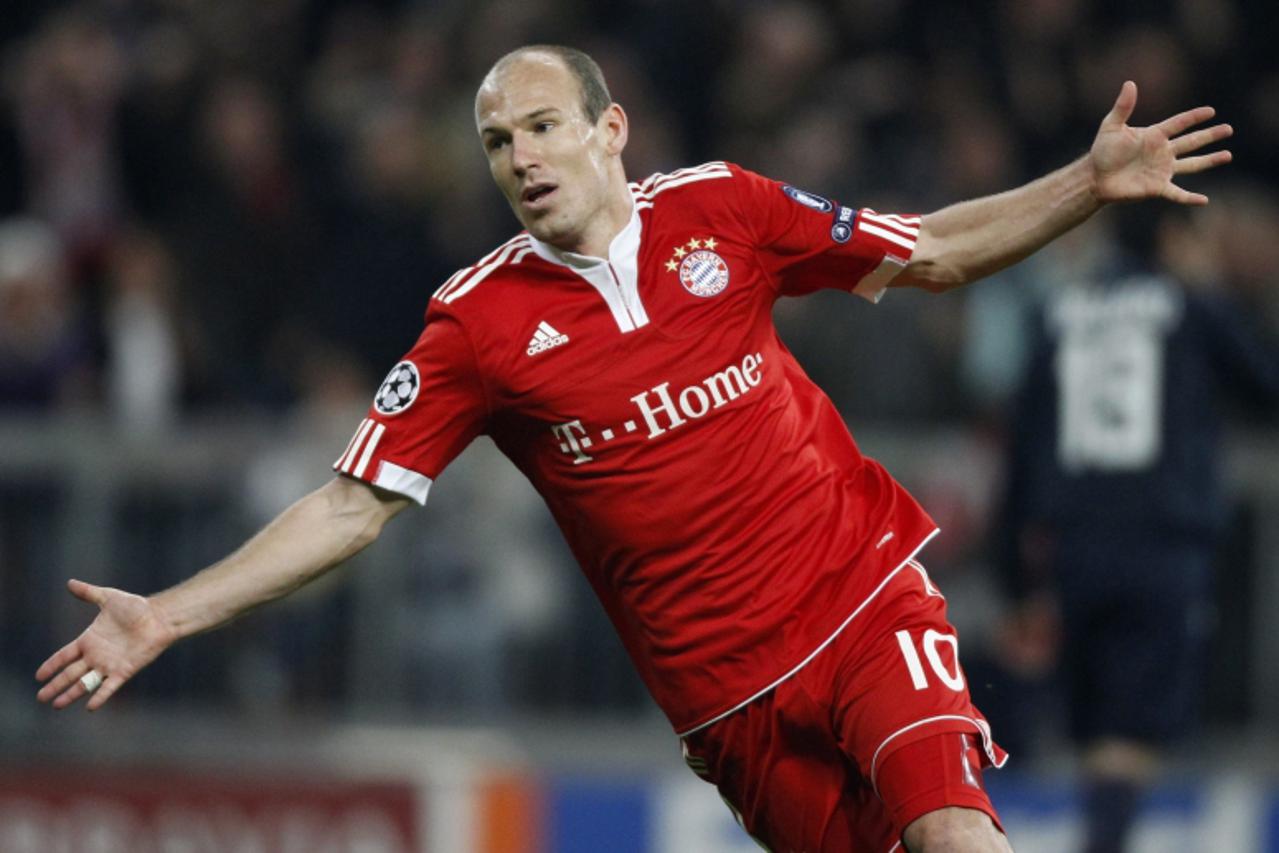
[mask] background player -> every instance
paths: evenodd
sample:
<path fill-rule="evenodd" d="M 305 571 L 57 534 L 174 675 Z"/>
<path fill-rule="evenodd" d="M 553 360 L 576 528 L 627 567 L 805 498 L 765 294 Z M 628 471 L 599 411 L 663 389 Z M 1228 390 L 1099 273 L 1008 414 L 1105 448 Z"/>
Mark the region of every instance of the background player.
<path fill-rule="evenodd" d="M 97 603 L 104 611 L 88 630 L 42 666 L 38 676 L 51 682 L 39 694 L 61 708 L 80 698 L 92 686 L 91 671 L 106 677 L 90 707 L 100 707 L 130 677 L 176 639 L 226 622 L 242 611 L 293 590 L 374 540 L 387 520 L 404 508 L 410 498 L 424 501 L 431 479 L 475 435 L 495 397 L 519 391 L 510 380 L 519 373 L 455 370 L 462 362 L 431 362 L 435 351 L 466 354 L 464 307 L 450 307 L 486 279 L 523 281 L 524 278 L 548 280 L 538 299 L 552 294 L 566 268 L 597 286 L 591 275 L 607 276 L 598 292 L 624 334 L 647 325 L 647 309 L 634 284 L 635 269 L 596 260 L 626 254 L 628 241 L 639 239 L 639 210 L 653 208 L 643 227 L 659 235 L 657 194 L 666 192 L 668 204 L 678 196 L 702 218 L 683 225 L 704 225 L 705 229 L 732 230 L 721 217 L 736 214 L 738 229 L 756 232 L 763 269 L 745 270 L 760 286 L 778 286 L 781 293 L 832 285 L 842 268 L 844 286 L 870 296 L 881 290 L 898 267 L 906 266 L 893 283 L 941 291 L 1005 267 L 1090 215 L 1105 201 L 1161 196 L 1184 204 L 1207 200 L 1176 187 L 1170 179 L 1176 174 L 1197 171 L 1229 160 L 1227 153 L 1185 156 L 1230 134 L 1228 126 L 1182 134 L 1211 115 L 1211 109 L 1193 110 L 1144 129 L 1125 125 L 1136 101 L 1136 86 L 1128 83 L 1102 126 L 1090 156 L 1012 193 L 965 203 L 923 218 L 881 217 L 867 210 L 842 218 L 847 208 L 715 163 L 663 181 L 628 188 L 620 160 L 628 132 L 625 112 L 592 90 L 596 72 L 568 52 L 542 48 L 512 56 L 489 74 L 476 106 L 492 174 L 531 236 L 516 239 L 478 267 L 463 271 L 441 289 L 410 367 L 397 366 L 339 464 L 344 476 L 299 502 L 231 557 L 178 586 L 147 600 L 118 591 L 72 582 L 73 593 Z M 696 742 L 714 749 L 738 739 L 732 728 L 744 720 L 747 728 L 760 722 L 759 705 L 777 700 L 781 706 L 781 690 L 770 690 L 803 668 L 784 688 L 794 697 L 797 690 L 832 689 L 842 668 L 873 644 L 879 653 L 899 656 L 897 669 L 907 673 L 918 691 L 929 675 L 922 672 L 909 627 L 895 633 L 867 629 L 904 612 L 929 627 L 920 634 L 925 653 L 941 681 L 956 680 L 950 699 L 970 712 L 957 730 L 976 730 L 983 735 L 986 758 L 998 754 L 969 705 L 953 653 L 953 636 L 946 632 L 938 596 L 921 571 L 899 573 L 925 540 L 927 519 L 881 468 L 861 458 L 825 401 L 792 369 L 767 326 L 751 330 L 762 340 L 767 355 L 749 352 L 732 375 L 726 368 L 705 380 L 706 392 L 691 383 L 681 392 L 678 406 L 688 420 L 701 419 L 713 391 L 711 378 L 741 375 L 753 390 L 762 381 L 756 407 L 744 403 L 699 423 L 722 430 L 730 415 L 754 438 L 818 420 L 801 453 L 777 455 L 809 466 L 808 476 L 828 463 L 826 479 L 851 483 L 861 476 L 876 480 L 859 486 L 857 515 L 839 515 L 829 507 L 788 529 L 750 529 L 757 546 L 775 532 L 791 535 L 832 514 L 839 525 L 855 527 L 873 509 L 882 520 L 907 522 L 906 530 L 871 529 L 843 533 L 841 562 L 879 544 L 902 558 L 859 570 L 853 584 L 880 585 L 861 601 L 864 605 L 892 580 L 900 586 L 916 575 L 912 589 L 892 587 L 854 630 L 840 631 L 857 613 L 857 598 L 826 601 L 811 594 L 831 592 L 820 584 L 844 573 L 842 562 L 795 568 L 810 586 L 783 590 L 809 603 L 796 629 L 765 613 L 765 621 L 751 627 L 764 638 L 763 648 L 746 650 L 751 655 L 777 655 L 764 679 L 773 696 L 739 695 L 743 702 L 701 707 L 705 699 L 691 688 L 704 665 L 715 675 L 710 685 L 737 692 L 757 672 L 731 674 L 732 654 L 688 661 L 670 660 L 677 652 L 660 647 L 663 630 L 677 635 L 675 646 L 719 633 L 709 619 L 672 624 L 683 616 L 660 605 L 668 602 L 675 581 L 609 595 L 618 578 L 598 579 L 601 564 L 582 560 L 649 684 L 679 730 L 687 722 L 686 736 L 706 732 Z M 933 777 L 931 747 L 950 753 L 950 740 L 899 738 L 881 758 L 880 749 L 847 756 L 870 788 L 880 773 L 877 793 L 888 801 L 890 817 L 877 812 L 876 797 L 849 813 L 849 803 L 831 803 L 831 812 L 817 817 L 847 821 L 841 832 L 893 844 L 884 827 L 903 837 L 908 849 L 929 849 L 939 842 L 952 842 L 963 849 L 994 849 L 1005 844 L 981 809 L 991 814 L 969 756 L 976 749 L 973 740 L 956 739 L 952 767 L 946 772 L 946 791 L 920 790 L 921 775 Z M 670 536 L 673 529 L 654 526 L 645 515 L 652 508 L 661 520 L 685 514 L 690 520 L 705 518 L 678 501 L 601 501 L 598 489 L 610 489 L 609 479 L 573 478 L 566 473 L 590 460 L 586 429 L 579 420 L 554 424 L 562 454 L 544 458 L 525 455 L 547 443 L 528 429 L 529 420 L 550 424 L 549 415 L 558 414 L 556 394 L 574 389 L 551 388 L 538 397 L 523 387 L 533 409 L 515 412 L 525 422 L 489 424 L 499 445 L 528 473 L 547 499 L 579 556 L 593 556 L 593 549 L 620 546 L 608 539 L 617 536 L 623 549 L 634 537 L 648 550 L 643 556 L 660 553 L 660 544 L 643 540 L 655 532 Z M 777 846 L 843 848 L 831 840 L 826 825 L 796 827 L 786 809 L 809 804 L 805 786 L 818 781 L 803 773 L 789 780 L 783 772 L 744 781 L 761 786 L 734 792 L 746 826 Z M 649 435 L 634 436 L 628 450 L 685 422 L 666 395 L 667 383 L 637 377 L 620 383 L 632 395 L 623 400 L 639 408 Z M 682 583 L 706 581 L 733 592 L 749 577 L 758 586 L 760 573 L 741 574 L 741 562 L 724 564 L 740 570 L 726 579 L 701 559 L 703 552 L 678 554 L 664 569 L 701 567 Z M 727 286 L 727 274 L 705 254 L 683 286 L 697 298 L 716 296 Z M 707 452 L 730 446 L 713 441 L 712 427 L 685 430 L 664 445 L 667 459 L 699 452 L 720 460 Z M 739 206 L 713 205 L 692 192 L 668 192 L 710 174 L 732 182 Z M 747 286 L 715 305 L 746 306 L 766 318 L 771 303 L 756 299 L 759 294 Z M 828 613 L 814 613 L 813 601 L 853 611 L 820 643 L 816 642 Z M 732 490 L 740 507 L 767 498 L 789 479 L 755 484 L 770 488 Z M 825 495 L 819 489 L 784 494 L 781 508 L 793 513 Z M 731 483 L 734 477 L 753 475 L 703 462 L 701 477 L 691 480 L 695 492 L 709 482 L 706 471 Z M 606 472 L 624 483 L 664 470 L 660 466 L 622 466 Z M 719 240 L 714 235 L 691 238 L 686 253 L 696 250 L 716 255 Z M 412 413 L 418 428 L 407 432 L 389 420 L 418 403 Z M 718 530 L 736 529 L 744 518 L 770 518 L 770 515 L 727 514 Z M 593 530 L 581 518 L 617 522 L 592 541 Z M 664 245 L 661 262 L 682 259 L 683 244 Z M 420 415 L 436 404 L 458 416 L 424 420 Z M 767 453 L 751 458 L 751 469 L 777 470 Z M 727 770 L 715 781 L 731 788 L 744 780 Z M 523 273 L 500 268 L 536 254 Z M 888 510 L 866 503 L 866 491 L 894 505 Z M 733 749 L 764 745 L 748 732 Z M 816 654 L 836 638 L 842 656 Z M 887 606 L 914 595 L 918 602 L 896 612 Z M 484 346 L 472 350 L 472 359 L 497 358 Z M 493 315 L 501 315 L 502 301 L 482 301 Z M 809 653 L 793 661 L 786 641 Z M 707 600 L 684 604 L 690 611 L 706 610 Z M 821 788 L 821 794 L 843 796 L 842 786 Z M 641 364 L 640 356 L 620 362 L 628 369 Z M 773 794 L 799 795 L 789 806 Z M 861 723 L 850 729 L 855 738 L 867 734 Z M 890 730 L 880 748 L 906 729 Z M 755 569 L 767 563 L 756 546 Z M 907 746 L 925 761 L 907 761 Z M 892 256 L 883 241 L 905 250 Z M 362 477 L 376 485 L 370 488 L 351 480 Z M 741 756 L 718 756 L 731 766 Z M 741 620 L 742 611 L 729 611 L 730 621 Z M 519 315 L 516 304 L 511 319 L 537 321 Z M 967 795 L 956 794 L 948 774 Z M 616 568 L 617 560 L 604 560 L 603 568 Z M 856 824 L 863 820 L 876 824 L 870 830 Z M 888 705 L 882 699 L 873 706 L 882 712 Z M 660 317 L 660 299 L 650 305 Z M 698 346 L 708 339 L 691 333 Z M 759 450 L 788 450 L 763 444 Z M 495 415 L 506 417 L 509 410 L 500 407 Z"/>
<path fill-rule="evenodd" d="M 1213 238 L 1201 226 L 1170 213 L 1118 228 L 1128 239 L 1116 241 L 1114 218 L 1093 222 L 1071 236 L 1074 280 L 1058 280 L 1036 321 L 1035 347 L 1013 414 L 1008 490 L 1002 528 L 1006 541 L 1003 567 L 1018 609 L 1012 625 L 1024 627 L 1022 642 L 1060 630 L 1060 677 L 1069 706 L 1072 736 L 1082 749 L 1089 853 L 1124 850 L 1142 790 L 1155 777 L 1160 752 L 1193 726 L 1211 625 L 1212 567 L 1227 508 L 1219 476 L 1222 403 L 1233 400 L 1252 410 L 1279 410 L 1279 353 L 1265 343 L 1221 284 L 1207 277 L 1222 269 Z"/>

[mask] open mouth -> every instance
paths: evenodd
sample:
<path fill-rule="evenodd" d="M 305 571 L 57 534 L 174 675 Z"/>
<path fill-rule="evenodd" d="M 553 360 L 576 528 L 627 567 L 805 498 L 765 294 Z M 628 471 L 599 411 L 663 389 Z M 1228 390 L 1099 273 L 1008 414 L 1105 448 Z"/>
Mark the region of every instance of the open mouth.
<path fill-rule="evenodd" d="M 557 187 L 553 185 L 541 185 L 532 187 L 524 191 L 522 199 L 526 205 L 534 206 L 551 195 L 556 191 Z"/>

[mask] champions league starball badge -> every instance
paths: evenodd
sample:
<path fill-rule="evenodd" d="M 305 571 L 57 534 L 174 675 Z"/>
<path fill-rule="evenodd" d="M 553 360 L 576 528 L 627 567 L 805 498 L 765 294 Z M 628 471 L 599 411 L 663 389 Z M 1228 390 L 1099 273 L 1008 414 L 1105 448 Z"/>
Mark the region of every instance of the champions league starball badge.
<path fill-rule="evenodd" d="M 712 236 L 704 239 L 694 238 L 674 249 L 672 257 L 666 262 L 666 269 L 671 272 L 677 272 L 682 285 L 688 292 L 700 297 L 710 297 L 721 293 L 729 284 L 729 269 L 727 263 L 715 250 L 719 244 Z"/>
<path fill-rule="evenodd" d="M 375 397 L 374 404 L 376 411 L 384 415 L 396 415 L 407 409 L 416 399 L 420 386 L 420 377 L 416 366 L 410 361 L 402 361 L 395 366 L 386 377 Z"/>

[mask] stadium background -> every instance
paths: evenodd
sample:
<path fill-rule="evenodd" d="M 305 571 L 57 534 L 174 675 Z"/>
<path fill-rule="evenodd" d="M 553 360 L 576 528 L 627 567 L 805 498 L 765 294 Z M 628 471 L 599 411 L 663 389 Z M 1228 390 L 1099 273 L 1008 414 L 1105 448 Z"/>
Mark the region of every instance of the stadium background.
<path fill-rule="evenodd" d="M 1017 184 L 1081 154 L 1125 77 L 1141 85 L 1136 124 L 1206 101 L 1236 127 L 1235 162 L 1222 176 L 1185 182 L 1214 196 L 1200 223 L 1217 276 L 1273 334 L 1279 330 L 1278 67 L 1273 52 L 1279 9 L 1271 2 L 1027 0 L 985 3 L 848 0 L 819 3 L 520 0 L 355 3 L 284 0 L 46 2 L 5 0 L 0 35 L 0 850 L 723 851 L 752 850 L 710 788 L 692 777 L 532 490 L 482 441 L 441 478 L 428 510 L 402 520 L 353 564 L 287 601 L 170 651 L 99 714 L 54 713 L 34 702 L 34 668 L 93 615 L 62 591 L 68 575 L 146 593 L 173 583 L 226 552 L 304 490 L 323 483 L 383 372 L 412 343 L 431 289 L 515 230 L 473 137 L 472 92 L 490 62 L 509 48 L 536 40 L 575 43 L 599 60 L 634 129 L 626 160 L 631 177 L 722 157 L 821 193 L 883 209 L 922 211 Z M 925 556 L 950 601 L 979 703 L 1017 708 L 1002 738 L 1020 753 L 993 789 L 1019 850 L 1067 850 L 1076 828 L 1070 760 L 1055 707 L 985 669 L 1000 608 L 990 565 L 1009 397 L 1023 359 L 1025 313 L 1064 271 L 1052 253 L 987 284 L 942 298 L 896 292 L 874 309 L 835 295 L 781 304 L 783 336 L 847 416 L 860 443 L 905 481 L 939 519 L 945 534 Z M 1233 506 L 1217 591 L 1219 623 L 1203 727 L 1186 740 L 1142 827 L 1142 850 L 1279 850 L 1279 634 L 1279 447 L 1274 428 L 1237 418 L 1225 449 Z"/>

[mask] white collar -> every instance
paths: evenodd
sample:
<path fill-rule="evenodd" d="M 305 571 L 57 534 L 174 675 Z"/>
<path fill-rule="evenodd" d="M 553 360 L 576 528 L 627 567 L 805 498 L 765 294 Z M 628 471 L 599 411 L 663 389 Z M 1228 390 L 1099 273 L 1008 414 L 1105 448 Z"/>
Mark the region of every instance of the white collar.
<path fill-rule="evenodd" d="M 630 220 L 610 242 L 606 259 L 561 250 L 530 236 L 534 252 L 546 261 L 567 268 L 593 286 L 607 305 L 621 333 L 631 332 L 648 324 L 648 315 L 640 297 L 638 261 L 642 229 L 638 206 L 632 194 L 632 207 Z"/>
<path fill-rule="evenodd" d="M 549 262 L 579 270 L 600 264 L 606 264 L 620 257 L 632 256 L 637 252 L 640 240 L 641 225 L 638 206 L 631 195 L 632 207 L 630 217 L 627 223 L 610 241 L 607 258 L 603 258 L 566 251 L 538 239 L 530 233 L 530 238 L 535 254 Z"/>

